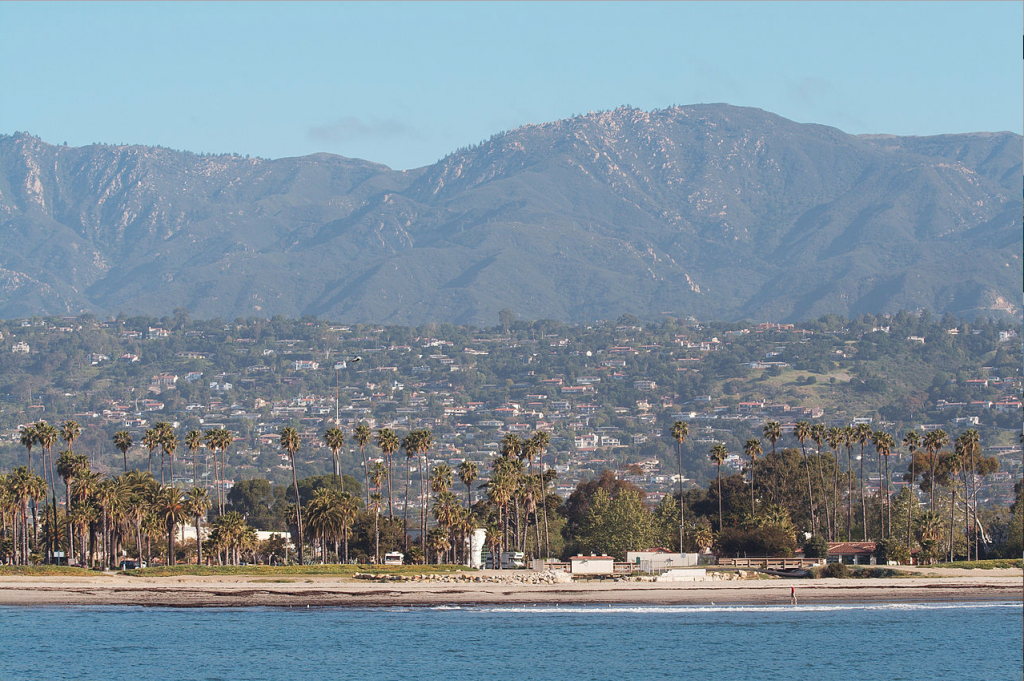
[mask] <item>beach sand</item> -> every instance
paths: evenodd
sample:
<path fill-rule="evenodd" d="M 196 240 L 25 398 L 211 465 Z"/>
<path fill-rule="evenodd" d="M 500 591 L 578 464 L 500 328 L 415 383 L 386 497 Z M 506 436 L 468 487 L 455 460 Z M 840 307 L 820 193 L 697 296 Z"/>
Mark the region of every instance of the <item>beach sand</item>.
<path fill-rule="evenodd" d="M 594 581 L 586 583 L 546 584 L 454 583 L 434 581 L 380 582 L 329 576 L 290 576 L 136 577 L 118 574 L 100 574 L 85 576 L 0 576 L 0 605 L 41 606 L 89 606 L 112 605 L 164 607 L 308 607 L 335 606 L 362 607 L 403 606 L 569 604 L 718 605 L 789 605 L 791 587 L 795 587 L 799 604 L 922 602 L 960 602 L 986 600 L 1024 601 L 1024 571 L 1018 569 L 1000 570 L 933 570 L 922 568 L 919 577 L 842 579 L 761 579 L 680 583 Z"/>

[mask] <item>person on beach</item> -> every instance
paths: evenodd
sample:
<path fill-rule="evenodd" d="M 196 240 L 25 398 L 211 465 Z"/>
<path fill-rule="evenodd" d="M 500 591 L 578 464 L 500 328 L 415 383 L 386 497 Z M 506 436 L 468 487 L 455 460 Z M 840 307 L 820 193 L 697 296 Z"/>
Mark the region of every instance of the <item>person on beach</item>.
<path fill-rule="evenodd" d="M 791 586 L 791 605 L 796 605 L 797 603 L 797 598 L 795 594 L 795 586 Z"/>

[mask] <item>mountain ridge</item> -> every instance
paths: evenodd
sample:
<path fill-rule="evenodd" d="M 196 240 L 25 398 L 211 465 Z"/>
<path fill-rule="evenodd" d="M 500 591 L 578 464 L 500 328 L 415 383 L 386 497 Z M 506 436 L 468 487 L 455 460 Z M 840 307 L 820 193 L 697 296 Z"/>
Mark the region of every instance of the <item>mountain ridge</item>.
<path fill-rule="evenodd" d="M 901 308 L 1021 317 L 1015 290 L 1021 283 L 1022 138 L 1012 133 L 963 133 L 925 137 L 850 135 L 829 126 L 797 123 L 759 110 L 717 104 L 646 111 L 627 107 L 509 130 L 422 168 L 398 172 L 378 163 L 323 153 L 275 160 L 182 152 L 142 146 L 55 147 L 27 134 L 0 135 L 0 317 L 79 312 L 164 314 L 185 306 L 197 317 L 322 315 L 340 321 L 492 323 L 499 309 L 511 308 L 522 316 L 580 322 L 632 313 L 645 318 L 668 314 L 783 321 L 828 313 L 891 312 Z"/>

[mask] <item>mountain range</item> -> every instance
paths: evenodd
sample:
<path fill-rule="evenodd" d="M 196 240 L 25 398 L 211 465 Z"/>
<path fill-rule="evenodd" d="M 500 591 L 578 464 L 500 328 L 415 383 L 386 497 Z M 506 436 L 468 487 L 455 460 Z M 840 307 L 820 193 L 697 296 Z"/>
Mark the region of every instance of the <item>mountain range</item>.
<path fill-rule="evenodd" d="M 397 171 L 373 162 L 326 154 L 271 160 L 230 155 L 202 155 L 156 147 L 98 144 L 79 148 L 49 144 L 27 133 L 0 136 L 0 317 L 81 313 L 166 315 L 183 306 L 195 317 L 315 316 L 343 322 L 494 324 L 506 307 L 524 318 L 585 322 L 629 313 L 648 320 L 670 315 L 725 320 L 791 321 L 828 314 L 888 313 L 901 309 L 1021 319 L 1024 138 L 1006 131 L 928 136 L 850 135 L 831 127 L 795 122 L 758 109 L 711 104 L 646 111 L 627 107 L 511 130 L 417 170 Z"/>

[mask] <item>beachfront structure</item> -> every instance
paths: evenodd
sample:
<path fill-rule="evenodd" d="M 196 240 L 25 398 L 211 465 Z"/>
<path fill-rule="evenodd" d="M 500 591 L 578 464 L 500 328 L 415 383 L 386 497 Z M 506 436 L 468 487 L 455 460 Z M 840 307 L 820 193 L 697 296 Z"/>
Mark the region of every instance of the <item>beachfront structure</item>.
<path fill-rule="evenodd" d="M 578 555 L 570 557 L 570 572 L 574 575 L 610 575 L 614 574 L 614 557 L 605 555 L 600 556 L 594 555 L 586 556 L 582 555 Z"/>
<path fill-rule="evenodd" d="M 876 565 L 876 560 L 874 554 L 876 547 L 876 542 L 828 542 L 827 563 L 836 563 L 840 562 L 853 565 Z"/>
<path fill-rule="evenodd" d="M 629 551 L 626 555 L 626 562 L 634 564 L 642 572 L 654 572 L 683 567 L 697 566 L 699 562 L 699 553 L 674 553 L 662 548 L 653 548 L 643 551 Z"/>

